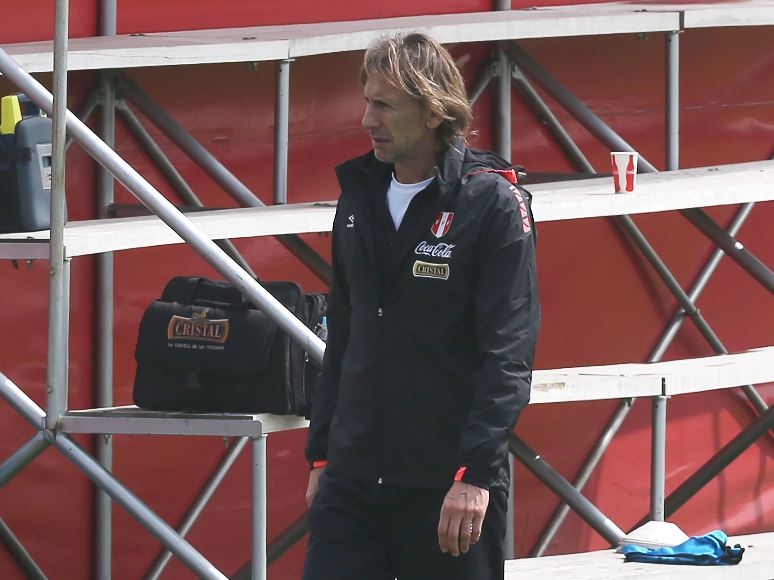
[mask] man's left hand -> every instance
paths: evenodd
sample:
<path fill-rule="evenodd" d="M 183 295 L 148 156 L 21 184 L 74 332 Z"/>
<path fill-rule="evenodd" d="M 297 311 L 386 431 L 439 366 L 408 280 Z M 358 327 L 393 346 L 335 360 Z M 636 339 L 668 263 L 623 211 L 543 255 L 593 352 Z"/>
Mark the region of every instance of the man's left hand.
<path fill-rule="evenodd" d="M 455 557 L 468 552 L 470 546 L 478 542 L 480 538 L 483 523 L 489 500 L 489 491 L 463 482 L 455 482 L 446 495 L 441 510 L 438 531 L 439 544 L 441 551 L 445 553 L 449 552 Z"/>

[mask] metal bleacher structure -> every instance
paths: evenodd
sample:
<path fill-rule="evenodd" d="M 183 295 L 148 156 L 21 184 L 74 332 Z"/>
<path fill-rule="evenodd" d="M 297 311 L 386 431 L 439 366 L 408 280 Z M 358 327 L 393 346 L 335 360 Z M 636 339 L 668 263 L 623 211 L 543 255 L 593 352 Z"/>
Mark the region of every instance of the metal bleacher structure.
<path fill-rule="evenodd" d="M 685 170 L 678 170 L 679 34 L 695 28 L 774 25 L 774 3 L 770 0 L 692 5 L 616 3 L 510 11 L 510 2 L 500 2 L 499 12 L 396 18 L 366 21 L 115 36 L 115 6 L 101 26 L 104 36 L 67 41 L 67 0 L 57 0 L 55 41 L 9 45 L 0 48 L 0 72 L 54 118 L 52 221 L 51 231 L 0 235 L 0 259 L 49 259 L 51 271 L 46 411 L 0 372 L 0 395 L 36 429 L 38 433 L 0 466 L 1 487 L 50 445 L 55 446 L 106 493 L 96 502 L 95 576 L 110 578 L 110 500 L 122 506 L 166 547 L 149 576 L 156 579 L 173 553 L 201 578 L 226 578 L 184 538 L 233 459 L 251 441 L 253 449 L 252 564 L 237 575 L 266 578 L 266 440 L 268 433 L 307 426 L 302 418 L 269 415 L 160 413 L 112 405 L 112 251 L 186 242 L 308 350 L 319 361 L 325 345 L 258 285 L 227 239 L 278 235 L 309 266 L 324 278 L 327 265 L 293 235 L 331 230 L 336 201 L 292 204 L 287 200 L 288 86 L 291 60 L 317 54 L 361 50 L 377 35 L 398 30 L 426 30 L 443 42 L 498 42 L 496 55 L 471 86 L 470 99 L 475 100 L 491 80 L 500 96 L 495 122 L 497 152 L 510 159 L 510 91 L 514 82 L 583 172 L 595 172 L 530 84 L 535 81 L 611 150 L 634 150 L 515 44 L 518 39 L 622 33 L 665 33 L 667 45 L 668 171 L 660 173 L 643 158 L 635 194 L 612 195 L 609 177 L 532 185 L 537 222 L 609 216 L 620 223 L 682 305 L 648 363 L 534 371 L 531 405 L 603 399 L 620 399 L 620 407 L 602 439 L 610 441 L 637 397 L 653 400 L 653 451 L 651 519 L 662 520 L 774 425 L 774 414 L 751 385 L 774 381 L 774 346 L 729 355 L 693 304 L 725 253 L 770 291 L 774 291 L 774 274 L 734 238 L 755 203 L 774 200 L 774 160 Z M 278 73 L 274 206 L 266 206 L 119 70 L 123 68 L 275 60 Z M 85 452 L 69 436 L 76 433 L 222 436 L 238 437 L 178 531 L 167 524 L 111 474 L 112 458 L 109 437 L 97 447 L 96 459 Z M 687 393 L 741 386 L 761 414 L 669 499 L 663 494 L 667 398 Z M 123 97 L 135 105 L 244 207 L 183 214 L 112 150 L 116 110 L 140 137 L 143 131 Z M 68 302 L 70 260 L 85 255 L 100 255 L 101 284 L 100 395 L 96 409 L 70 410 L 67 403 Z M 65 118 L 67 134 L 105 168 L 101 198 L 105 207 L 111 203 L 114 176 L 156 215 L 64 223 Z M 678 210 L 718 246 L 693 289 L 683 290 L 628 216 L 632 214 Z M 580 493 L 606 446 L 601 442 L 573 485 L 562 477 L 514 434 L 510 442 L 512 453 L 613 546 L 625 533 Z M 657 363 L 685 317 L 691 318 L 719 356 Z M 87 99 L 78 116 L 66 110 L 66 71 L 108 69 L 100 92 Z M 722 228 L 697 207 L 744 203 L 729 231 Z M 2 536 L 32 578 L 44 575 L 6 526 Z M 182 194 L 190 191 L 161 151 L 150 152 Z M 83 123 L 102 104 L 104 142 Z M 29 74 L 54 71 L 54 97 Z M 507 562 L 507 573 L 527 565 L 544 572 L 539 560 Z M 560 511 L 545 532 L 542 552 L 564 516 Z M 590 579 L 594 563 L 585 564 Z"/>

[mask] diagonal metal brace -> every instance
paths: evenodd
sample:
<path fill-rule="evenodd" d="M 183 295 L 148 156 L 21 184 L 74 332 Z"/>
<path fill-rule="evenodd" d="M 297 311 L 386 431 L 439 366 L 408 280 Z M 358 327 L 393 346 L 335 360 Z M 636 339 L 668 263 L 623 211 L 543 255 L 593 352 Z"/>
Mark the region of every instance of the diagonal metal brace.
<path fill-rule="evenodd" d="M 267 205 L 219 161 L 200 143 L 178 123 L 157 103 L 135 83 L 123 74 L 116 72 L 115 76 L 118 88 L 122 95 L 127 98 L 174 143 L 194 161 L 220 186 L 243 207 L 263 207 Z M 300 237 L 294 234 L 277 235 L 276 238 L 316 275 L 326 283 L 330 284 L 331 274 L 331 267 L 323 258 Z"/>
<path fill-rule="evenodd" d="M 769 292 L 774 293 L 774 273 L 754 255 L 745 249 L 744 245 L 732 237 L 703 211 L 698 209 L 681 210 L 681 214 L 714 243 L 762 284 Z"/>
<path fill-rule="evenodd" d="M 204 205 L 172 163 L 126 103 L 119 99 L 116 103 L 116 110 L 133 135 L 160 169 L 162 173 L 173 186 L 184 201 L 192 206 L 205 209 Z M 229 239 L 214 240 L 226 253 L 246 271 L 254 277 L 255 272 Z"/>
<path fill-rule="evenodd" d="M 38 431 L 34 436 L 10 457 L 0 465 L 0 489 L 10 481 L 48 447 L 49 443 L 45 438 L 42 432 Z"/>
<path fill-rule="evenodd" d="M 48 430 L 42 431 L 46 414 L 30 397 L 4 375 L 0 372 L 0 395 L 4 398 L 29 421 L 40 426 L 42 433 L 46 440 L 55 446 L 99 487 L 109 495 L 152 534 L 171 550 L 202 579 L 227 580 L 225 576 L 171 527 L 77 444 L 67 435 Z"/>
<path fill-rule="evenodd" d="M 542 458 L 542 456 L 533 450 L 515 434 L 511 432 L 509 436 L 508 444 L 510 452 L 531 472 L 542 481 L 565 502 L 586 522 L 612 545 L 617 545 L 619 540 L 626 535 L 611 519 L 606 516 L 589 500 L 584 496 Z"/>
<path fill-rule="evenodd" d="M 4 521 L 0 518 L 0 543 L 4 544 L 7 548 L 14 560 L 22 571 L 27 579 L 32 580 L 47 580 L 47 578 L 39 566 L 27 551 L 23 545 Z"/>
<path fill-rule="evenodd" d="M 300 540 L 308 531 L 308 512 L 305 512 L 285 529 L 267 548 L 267 559 L 269 564 L 277 560 L 288 550 Z M 251 568 L 252 562 L 249 561 L 231 576 L 230 580 L 251 580 Z"/>
<path fill-rule="evenodd" d="M 607 125 L 579 99 L 543 68 L 525 51 L 514 42 L 509 42 L 506 49 L 509 56 L 517 65 L 541 86 L 591 133 L 611 150 L 622 151 L 635 151 L 633 147 Z M 708 236 L 711 229 L 711 239 L 735 261 L 760 283 L 770 291 L 774 291 L 774 279 L 770 270 L 740 243 L 719 226 L 700 209 L 681 210 L 681 214 L 694 223 L 702 223 L 706 230 L 702 230 Z M 657 168 L 640 155 L 638 165 L 640 171 L 657 172 Z"/>

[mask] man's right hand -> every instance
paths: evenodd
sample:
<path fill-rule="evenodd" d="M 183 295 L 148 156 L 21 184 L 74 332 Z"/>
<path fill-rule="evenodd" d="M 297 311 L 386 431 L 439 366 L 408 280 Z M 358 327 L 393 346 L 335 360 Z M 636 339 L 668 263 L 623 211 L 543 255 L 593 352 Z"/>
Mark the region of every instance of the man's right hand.
<path fill-rule="evenodd" d="M 308 507 L 311 507 L 313 500 L 317 493 L 319 486 L 319 480 L 326 467 L 319 467 L 310 470 L 308 484 L 306 494 L 306 502 Z"/>

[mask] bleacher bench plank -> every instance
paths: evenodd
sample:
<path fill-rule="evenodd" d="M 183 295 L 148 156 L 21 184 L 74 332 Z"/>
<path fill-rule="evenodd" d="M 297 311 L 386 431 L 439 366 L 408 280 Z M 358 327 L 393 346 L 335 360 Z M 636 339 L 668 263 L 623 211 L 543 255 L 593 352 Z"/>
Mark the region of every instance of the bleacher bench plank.
<path fill-rule="evenodd" d="M 530 404 L 563 402 L 665 395 L 670 396 L 774 381 L 774 346 L 767 346 L 738 353 L 652 363 L 631 363 L 603 365 L 534 371 Z"/>
<path fill-rule="evenodd" d="M 740 544 L 746 548 L 741 564 L 733 566 L 698 566 L 631 563 L 625 563 L 623 555 L 610 550 L 534 558 L 529 558 L 505 561 L 505 580 L 599 580 L 603 579 L 630 580 L 656 579 L 658 580 L 711 579 L 734 580 L 771 580 L 774 576 L 774 532 L 733 537 L 728 540 L 731 545 Z"/>
<path fill-rule="evenodd" d="M 739 353 L 662 362 L 660 371 L 664 376 L 665 395 L 674 395 L 740 386 L 748 384 L 760 384 L 774 381 L 774 346 L 768 346 Z"/>
<path fill-rule="evenodd" d="M 738 386 L 751 383 L 774 380 L 774 345 L 741 353 L 659 363 L 635 363 L 534 371 L 530 404 L 537 404 L 657 396 L 664 393 L 665 385 L 675 384 L 672 394 Z M 246 436 L 254 437 L 273 432 L 308 427 L 308 422 L 301 417 L 266 414 L 232 413 L 215 413 L 197 414 L 177 412 L 159 412 L 140 409 L 135 406 L 67 411 L 62 417 L 62 427 L 65 432 L 80 433 Z"/>
<path fill-rule="evenodd" d="M 195 413 L 150 411 L 130 405 L 126 406 L 69 411 L 64 414 L 61 421 L 63 431 L 69 433 L 84 433 L 154 435 L 186 435 L 236 437 L 257 437 L 274 432 L 308 427 L 308 421 L 300 417 L 289 415 L 234 413 Z"/>
<path fill-rule="evenodd" d="M 534 194 L 533 211 L 537 222 L 641 213 L 774 200 L 774 161 L 762 161 L 639 175 L 637 192 L 630 194 L 613 194 L 611 178 L 598 178 L 536 185 L 531 187 Z M 331 231 L 336 201 L 324 201 L 257 208 L 240 208 L 203 211 L 187 214 L 189 220 L 211 239 L 234 238 Z M 64 235 L 65 250 L 68 257 L 154 246 L 183 243 L 182 239 L 155 216 L 134 217 L 71 222 L 66 225 Z M 0 234 L 0 259 L 47 259 L 49 231 Z"/>
<path fill-rule="evenodd" d="M 430 33 L 444 43 L 492 41 L 510 39 L 545 38 L 677 31 L 682 29 L 730 26 L 764 26 L 774 24 L 774 2 L 770 0 L 749 0 L 745 2 L 722 2 L 703 4 L 642 4 L 619 2 L 564 6 L 543 6 L 533 9 L 492 12 L 428 15 L 353 21 L 118 35 L 111 37 L 74 38 L 69 41 L 68 66 L 69 70 L 84 70 L 277 60 L 306 56 L 364 49 L 376 36 L 393 31 L 421 30 Z M 53 66 L 52 41 L 7 44 L 3 48 L 30 72 L 51 72 Z"/>
<path fill-rule="evenodd" d="M 353 21 L 136 34 L 71 39 L 69 43 L 68 70 L 81 70 L 277 60 L 305 56 L 365 49 L 372 40 L 380 35 L 399 30 L 420 30 L 430 33 L 444 43 L 493 41 L 507 39 L 541 38 L 626 33 L 641 33 L 680 30 L 680 14 L 675 10 L 647 11 L 633 9 L 623 3 L 579 6 L 561 6 L 531 10 L 428 15 Z M 52 41 L 5 45 L 5 50 L 30 72 L 50 72 L 53 66 Z"/>

